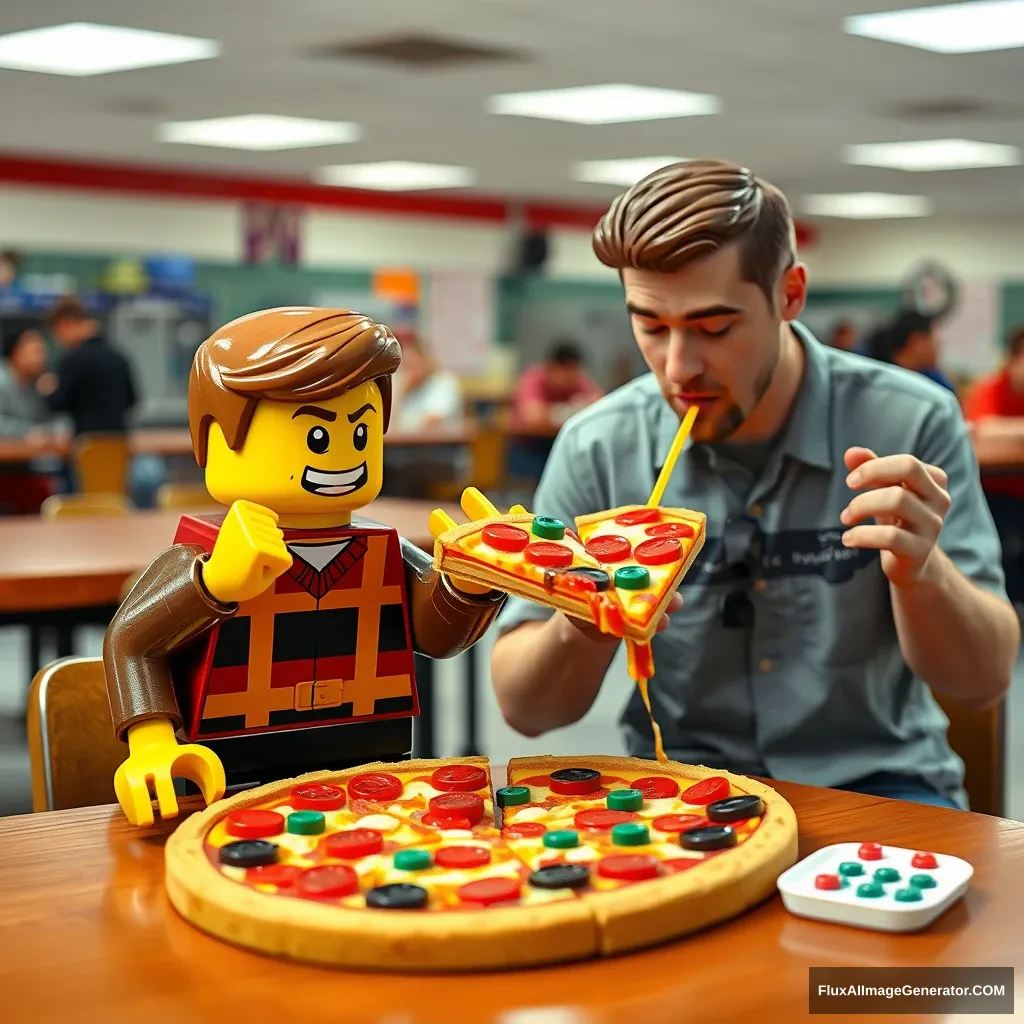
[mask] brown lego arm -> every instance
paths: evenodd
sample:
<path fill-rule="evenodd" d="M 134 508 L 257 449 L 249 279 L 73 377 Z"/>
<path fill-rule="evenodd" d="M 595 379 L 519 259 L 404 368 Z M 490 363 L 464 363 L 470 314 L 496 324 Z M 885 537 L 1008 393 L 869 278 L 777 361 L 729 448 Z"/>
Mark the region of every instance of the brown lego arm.
<path fill-rule="evenodd" d="M 418 653 L 437 659 L 452 657 L 472 647 L 485 633 L 497 616 L 507 597 L 502 591 L 494 591 L 480 596 L 463 593 L 455 589 L 442 574 L 434 569 L 432 556 L 402 538 L 401 543 L 411 607 L 411 617 L 414 647 Z"/>
<path fill-rule="evenodd" d="M 170 720 L 176 730 L 182 726 L 182 718 L 175 695 L 168 662 L 171 655 L 217 622 L 231 617 L 236 608 L 218 604 L 206 591 L 201 581 L 200 567 L 207 554 L 199 545 L 176 544 L 161 553 L 139 579 L 114 616 L 105 634 L 103 653 L 107 688 L 115 734 L 124 742 L 131 726 L 146 719 L 161 718 Z"/>

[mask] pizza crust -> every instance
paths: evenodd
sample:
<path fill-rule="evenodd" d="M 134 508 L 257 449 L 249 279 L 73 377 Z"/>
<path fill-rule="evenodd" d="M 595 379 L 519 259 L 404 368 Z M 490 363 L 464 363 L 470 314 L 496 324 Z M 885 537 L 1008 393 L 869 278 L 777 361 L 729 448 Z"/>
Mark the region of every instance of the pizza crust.
<path fill-rule="evenodd" d="M 385 971 L 449 972 L 538 966 L 624 952 L 675 938 L 738 914 L 772 894 L 778 876 L 796 860 L 796 818 L 788 803 L 767 786 L 719 770 L 619 757 L 544 757 L 517 758 L 509 763 L 509 775 L 548 774 L 558 768 L 591 766 L 605 773 L 663 774 L 691 782 L 715 775 L 726 777 L 737 789 L 762 796 L 766 817 L 750 839 L 695 869 L 676 875 L 576 898 L 515 907 L 458 910 L 429 913 L 346 908 L 269 895 L 230 880 L 211 864 L 204 850 L 205 835 L 227 813 L 279 798 L 297 784 L 295 779 L 282 780 L 221 801 L 185 820 L 167 841 L 164 878 L 170 902 L 184 918 L 202 930 L 232 944 L 298 961 Z M 302 776 L 301 782 L 342 782 L 364 772 L 428 773 L 448 764 L 473 764 L 488 770 L 489 760 L 480 756 L 395 763 L 373 763 L 338 772 L 325 771 Z"/>

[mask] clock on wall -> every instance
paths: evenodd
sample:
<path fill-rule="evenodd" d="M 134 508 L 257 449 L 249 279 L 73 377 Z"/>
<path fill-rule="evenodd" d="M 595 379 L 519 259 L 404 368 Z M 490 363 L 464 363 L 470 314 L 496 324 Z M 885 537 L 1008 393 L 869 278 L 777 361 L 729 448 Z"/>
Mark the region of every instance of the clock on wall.
<path fill-rule="evenodd" d="M 938 321 L 946 319 L 957 306 L 960 292 L 959 282 L 949 270 L 937 263 L 929 261 L 917 267 L 904 280 L 901 292 L 901 308 L 906 311 L 915 311 Z"/>

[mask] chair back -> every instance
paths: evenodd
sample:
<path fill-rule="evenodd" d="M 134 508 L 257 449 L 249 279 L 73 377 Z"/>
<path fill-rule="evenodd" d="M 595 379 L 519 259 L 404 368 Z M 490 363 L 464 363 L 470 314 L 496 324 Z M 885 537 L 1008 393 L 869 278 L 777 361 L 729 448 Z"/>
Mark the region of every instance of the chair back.
<path fill-rule="evenodd" d="M 78 491 L 85 494 L 107 493 L 128 494 L 128 478 L 131 455 L 128 439 L 122 435 L 84 435 L 75 439 L 71 447 L 71 453 Z"/>
<path fill-rule="evenodd" d="M 115 738 L 106 689 L 102 658 L 73 657 L 60 659 L 46 666 L 37 673 L 30 689 L 27 720 L 33 807 L 36 812 L 116 803 L 113 781 L 116 769 L 127 757 L 128 747 Z"/>
<path fill-rule="evenodd" d="M 57 519 L 76 516 L 122 516 L 131 514 L 133 507 L 125 495 L 111 493 L 52 495 L 43 502 L 40 508 L 40 515 L 48 519 Z"/>
<path fill-rule="evenodd" d="M 972 811 L 1002 817 L 1005 813 L 1006 739 L 1005 700 L 994 707 L 979 711 L 936 692 L 935 698 L 949 719 L 948 740 L 952 749 L 965 763 L 965 786 Z"/>

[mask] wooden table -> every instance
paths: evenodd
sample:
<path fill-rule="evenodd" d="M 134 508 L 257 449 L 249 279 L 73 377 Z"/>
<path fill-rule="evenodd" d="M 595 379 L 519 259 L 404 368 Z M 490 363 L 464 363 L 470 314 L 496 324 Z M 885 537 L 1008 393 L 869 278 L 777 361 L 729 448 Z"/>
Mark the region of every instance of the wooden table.
<path fill-rule="evenodd" d="M 6 1023 L 71 1024 L 144 1021 L 148 1024 L 228 1024 L 285 1020 L 311 1024 L 672 1024 L 713 1021 L 792 1022 L 806 1018 L 810 966 L 1024 966 L 1024 891 L 1024 824 L 979 815 L 774 782 L 796 810 L 801 830 L 800 855 L 834 842 L 870 840 L 949 853 L 969 860 L 977 871 L 965 898 L 923 933 L 897 937 L 789 916 L 777 896 L 738 919 L 673 944 L 623 957 L 540 970 L 463 976 L 380 975 L 301 966 L 233 948 L 196 930 L 173 912 L 162 889 L 163 843 L 175 823 L 134 831 L 115 806 L 0 819 L 0 982 Z M 553 1008 L 548 1016 L 519 1016 L 517 1011 Z"/>
<path fill-rule="evenodd" d="M 194 456 L 189 429 L 182 428 L 154 429 L 135 430 L 129 434 L 129 442 L 132 452 L 139 455 L 158 455 L 170 457 Z M 385 444 L 394 447 L 459 446 L 468 444 L 473 438 L 470 427 L 435 429 L 414 432 L 391 430 L 385 435 Z M 41 444 L 31 445 L 18 438 L 0 438 L 0 463 L 22 463 L 48 455 L 67 456 L 71 441 L 66 437 L 54 437 Z"/>

